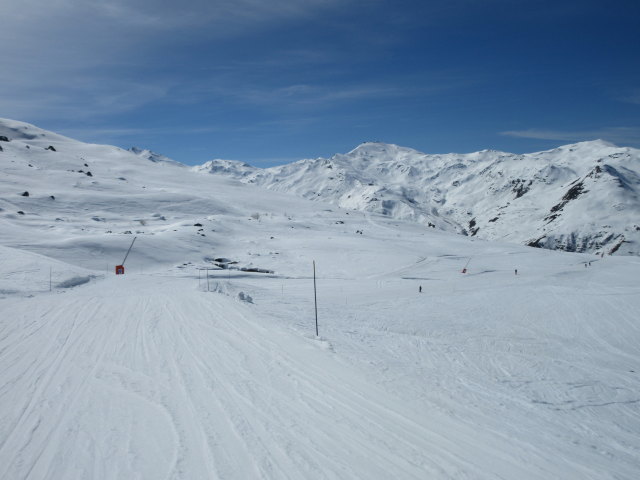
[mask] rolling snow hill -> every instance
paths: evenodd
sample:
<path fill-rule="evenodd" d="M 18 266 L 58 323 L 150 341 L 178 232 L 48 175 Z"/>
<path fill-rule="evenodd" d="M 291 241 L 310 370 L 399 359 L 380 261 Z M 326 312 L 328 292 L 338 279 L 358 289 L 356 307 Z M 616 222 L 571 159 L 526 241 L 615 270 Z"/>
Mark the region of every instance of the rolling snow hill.
<path fill-rule="evenodd" d="M 635 480 L 640 469 L 640 342 L 640 258 L 633 256 L 559 252 L 456 234 L 420 224 L 259 188 L 219 175 L 204 175 L 150 151 L 85 144 L 14 120 L 0 120 L 0 479 L 344 479 L 561 479 Z M 316 265 L 319 337 L 315 333 L 313 261 Z M 136 241 L 125 265 L 126 275 L 113 274 L 135 236 Z M 456 226 L 429 212 L 440 228 L 454 230 Z M 221 162 L 219 167 L 237 171 L 237 164 Z"/>
<path fill-rule="evenodd" d="M 302 160 L 292 164 L 264 169 L 254 168 L 244 163 L 215 159 L 193 169 L 197 171 L 228 176 L 273 190 L 292 193 L 309 199 L 336 204 L 343 208 L 375 213 L 393 218 L 411 220 L 440 229 L 491 240 L 499 239 L 532 246 L 578 252 L 640 255 L 640 150 L 620 147 L 601 141 L 591 141 L 560 147 L 549 151 L 520 155 L 488 150 L 467 154 L 428 155 L 408 148 L 379 143 L 365 143 L 347 154 L 334 156 L 328 159 Z"/>

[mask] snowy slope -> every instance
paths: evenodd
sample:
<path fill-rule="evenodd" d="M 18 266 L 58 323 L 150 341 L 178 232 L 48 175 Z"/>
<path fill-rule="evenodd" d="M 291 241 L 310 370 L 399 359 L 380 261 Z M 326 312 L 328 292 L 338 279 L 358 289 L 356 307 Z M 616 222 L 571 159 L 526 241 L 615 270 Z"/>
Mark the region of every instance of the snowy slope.
<path fill-rule="evenodd" d="M 499 239 L 546 248 L 597 253 L 640 254 L 640 150 L 629 148 L 620 148 L 602 141 L 593 141 L 564 146 L 550 151 L 519 155 L 489 150 L 468 154 L 426 155 L 411 149 L 380 143 L 364 143 L 348 154 L 334 156 L 329 159 L 302 160 L 292 164 L 264 169 L 253 168 L 237 162 L 214 160 L 193 169 L 197 171 L 225 175 L 274 190 L 288 192 L 310 199 L 333 203 L 345 208 L 381 214 L 399 219 L 410 219 L 426 225 L 488 239 Z"/>
<path fill-rule="evenodd" d="M 84 267 L 105 269 L 105 262 L 111 267 L 122 259 L 133 235 L 145 237 L 138 255 L 149 256 L 149 260 L 165 265 L 184 259 L 187 252 L 208 252 L 210 257 L 221 238 L 256 221 L 250 216 L 263 211 L 263 199 L 236 193 L 241 186 L 223 179 L 215 181 L 190 172 L 185 166 L 173 161 L 159 161 L 147 151 L 128 151 L 105 145 L 87 145 L 19 122 L 3 121 L 0 125 L 0 134 L 10 138 L 11 142 L 2 142 L 0 190 L 0 243 L 5 246 L 24 248 L 37 253 L 50 253 L 56 251 L 55 257 Z M 282 217 L 291 203 L 290 196 L 275 194 L 269 196 L 269 206 Z M 234 201 L 226 201 L 225 196 L 231 192 Z M 230 216 L 234 221 L 220 222 Z M 51 145 L 56 151 L 46 150 Z"/>
<path fill-rule="evenodd" d="M 636 320 L 640 304 L 640 262 L 637 257 L 558 252 L 452 234 L 408 221 L 353 210 L 254 187 L 221 176 L 201 174 L 148 152 L 85 144 L 18 122 L 1 120 L 0 135 L 8 136 L 0 158 L 0 479 L 114 479 L 118 478 L 297 479 L 635 479 L 640 468 L 640 329 Z M 317 265 L 319 338 L 315 336 L 312 265 Z M 136 234 L 137 238 L 122 277 L 112 274 Z"/>

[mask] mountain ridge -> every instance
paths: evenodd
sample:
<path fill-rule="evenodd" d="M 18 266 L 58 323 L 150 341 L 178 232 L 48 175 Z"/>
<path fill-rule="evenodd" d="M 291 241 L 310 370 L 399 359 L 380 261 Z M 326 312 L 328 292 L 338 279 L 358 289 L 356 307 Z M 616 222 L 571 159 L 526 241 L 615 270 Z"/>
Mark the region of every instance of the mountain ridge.
<path fill-rule="evenodd" d="M 88 144 L 16 120 L 0 119 L 0 159 L 4 159 L 6 185 L 28 185 L 38 170 L 47 170 L 48 196 L 72 197 L 79 191 L 116 192 L 128 185 L 122 192 L 154 192 L 160 201 L 174 171 L 187 182 L 197 179 L 207 182 L 202 173 L 211 173 L 218 177 L 338 206 L 347 210 L 384 215 L 393 219 L 408 220 L 436 229 L 491 240 L 504 241 L 551 249 L 602 254 L 640 255 L 640 150 L 618 146 L 599 140 L 571 144 L 540 152 L 520 154 L 488 150 L 463 154 L 426 154 L 411 148 L 377 142 L 363 143 L 347 153 L 334 155 L 329 158 L 303 159 L 293 163 L 262 169 L 243 162 L 216 159 L 196 167 L 189 167 L 152 151 L 134 147 L 128 150 L 106 145 Z M 15 193 L 0 202 L 5 215 L 13 216 L 35 201 L 13 200 Z M 59 182 L 71 182 L 72 189 L 64 192 L 57 188 Z M 189 187 L 173 185 L 176 195 L 183 196 Z"/>
<path fill-rule="evenodd" d="M 532 246 L 578 252 L 640 254 L 638 213 L 640 209 L 640 150 L 617 146 L 602 140 L 592 140 L 527 154 L 516 154 L 488 149 L 465 154 L 426 154 L 410 148 L 378 142 L 366 142 L 345 154 L 337 154 L 328 158 L 304 159 L 290 164 L 262 169 L 241 162 L 213 160 L 191 169 L 198 172 L 229 176 L 243 182 L 316 200 L 326 201 L 348 209 L 359 210 L 417 222 L 440 229 L 491 240 L 500 239 Z"/>

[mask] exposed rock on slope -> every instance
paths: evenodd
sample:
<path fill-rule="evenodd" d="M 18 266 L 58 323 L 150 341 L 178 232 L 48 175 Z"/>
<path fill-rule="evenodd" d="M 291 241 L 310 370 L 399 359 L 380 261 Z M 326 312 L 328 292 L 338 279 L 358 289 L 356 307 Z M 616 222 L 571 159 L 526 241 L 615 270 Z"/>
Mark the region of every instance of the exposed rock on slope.
<path fill-rule="evenodd" d="M 597 253 L 640 254 L 640 203 L 638 197 L 640 182 L 640 150 L 623 148 L 598 140 L 565 146 L 547 151 L 521 155 L 489 150 L 466 154 L 428 155 L 408 148 L 380 143 L 364 143 L 349 153 L 335 155 L 330 158 L 307 159 L 291 164 L 264 169 L 255 168 L 244 163 L 215 159 L 193 169 L 197 171 L 230 176 L 244 182 L 317 200 L 330 202 L 343 207 L 412 220 L 442 229 L 489 239 L 501 239 L 546 248 Z"/>
<path fill-rule="evenodd" d="M 408 148 L 378 143 L 366 143 L 348 153 L 265 169 L 254 168 L 245 163 L 215 159 L 193 170 L 208 172 L 310 199 L 334 203 L 344 208 L 376 213 L 485 239 L 498 239 L 545 248 L 594 253 L 640 254 L 640 150 L 620 148 L 602 141 L 593 141 L 560 147 L 549 151 L 520 155 L 487 150 L 468 154 L 427 155 Z M 21 122 L 0 119 L 0 137 L 9 141 L 3 141 L 1 187 L 10 196 L 0 195 L 0 219 L 29 218 L 74 218 L 81 233 L 94 222 L 85 223 L 76 205 L 67 204 L 72 199 L 85 210 L 109 210 L 116 218 L 138 201 L 138 194 L 157 199 L 158 204 L 166 204 L 170 191 L 188 204 L 203 205 L 204 211 L 211 211 L 210 200 L 190 197 L 190 182 L 212 183 L 210 178 L 191 172 L 183 165 L 150 151 L 134 148 L 129 151 L 110 146 L 85 144 Z M 141 219 L 139 209 L 129 209 L 133 219 Z M 50 199 L 57 198 L 53 212 Z M 18 195 L 26 190 L 30 199 Z M 56 152 L 44 150 L 55 145 Z"/>

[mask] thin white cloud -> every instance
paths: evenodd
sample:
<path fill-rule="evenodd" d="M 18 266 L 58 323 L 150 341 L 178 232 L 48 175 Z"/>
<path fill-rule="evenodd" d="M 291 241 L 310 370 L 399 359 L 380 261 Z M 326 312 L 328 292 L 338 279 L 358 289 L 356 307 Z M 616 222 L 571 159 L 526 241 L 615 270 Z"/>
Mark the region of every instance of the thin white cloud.
<path fill-rule="evenodd" d="M 160 135 L 196 135 L 214 133 L 226 133 L 261 132 L 266 128 L 281 127 L 285 125 L 289 127 L 295 126 L 301 123 L 307 123 L 307 119 L 298 119 L 289 121 L 260 122 L 250 125 L 243 124 L 239 126 L 226 124 L 187 126 L 140 127 L 130 128 L 116 128 L 88 126 L 84 127 L 61 128 L 59 132 L 72 138 L 83 139 L 127 139 L 130 137 L 138 137 Z"/>
<path fill-rule="evenodd" d="M 153 83 L 137 82 L 102 78 L 76 72 L 76 77 L 65 81 L 62 75 L 52 75 L 47 82 L 41 83 L 33 79 L 27 79 L 14 95 L 0 95 L 0 108 L 6 116 L 21 119 L 37 119 L 64 118 L 77 120 L 121 113 L 133 110 L 145 104 L 166 98 L 170 87 L 160 82 Z"/>
<path fill-rule="evenodd" d="M 640 88 L 629 87 L 624 85 L 624 80 L 618 80 L 615 84 L 608 86 L 604 86 L 608 91 L 609 98 L 618 102 L 630 104 L 640 105 Z"/>
<path fill-rule="evenodd" d="M 629 103 L 640 105 L 640 89 L 629 96 L 625 98 L 625 101 Z"/>
<path fill-rule="evenodd" d="M 284 108 L 329 108 L 349 102 L 408 97 L 434 97 L 448 91 L 462 89 L 486 80 L 477 76 L 473 78 L 460 74 L 442 72 L 419 75 L 396 75 L 388 79 L 380 79 L 375 82 L 350 84 L 336 82 L 332 84 L 308 83 L 269 86 L 245 73 L 247 67 L 240 66 L 228 74 L 224 72 L 205 80 L 199 80 L 188 85 L 181 85 L 179 96 L 171 100 L 180 103 L 197 102 L 201 99 L 215 97 L 230 102 L 258 107 L 283 109 Z M 273 81 L 273 77 L 268 77 L 268 81 Z M 333 73 L 331 77 L 339 76 Z"/>
<path fill-rule="evenodd" d="M 178 4 L 172 0 L 115 0 L 89 3 L 85 0 L 4 0 L 1 8 L 0 44 L 5 46 L 0 73 L 0 110 L 5 116 L 34 121 L 55 116 L 81 117 L 116 114 L 165 97 L 168 89 L 177 82 L 150 77 L 138 81 L 147 66 L 152 70 L 172 59 L 163 56 L 163 49 L 175 42 L 200 44 L 197 40 L 244 34 L 249 31 L 298 18 L 311 16 L 333 8 L 342 8 L 355 0 L 270 0 L 186 0 Z"/>
<path fill-rule="evenodd" d="M 225 130 L 221 127 L 217 126 L 196 127 L 192 128 L 186 127 L 148 127 L 126 128 L 109 128 L 88 126 L 85 127 L 61 128 L 60 132 L 69 137 L 79 139 L 95 139 L 109 141 L 114 139 L 123 140 L 132 137 L 135 139 L 146 136 L 163 135 L 181 135 L 211 133 L 219 132 Z"/>
<path fill-rule="evenodd" d="M 36 31 L 36 28 L 54 29 L 58 26 L 72 27 L 70 34 L 88 24 L 95 28 L 112 29 L 136 27 L 157 32 L 159 30 L 169 31 L 178 28 L 196 28 L 207 26 L 211 33 L 231 34 L 233 29 L 242 29 L 255 25 L 311 16 L 320 12 L 352 4 L 355 0 L 271 0 L 267 2 L 263 0 L 184 0 L 178 3 L 173 0 L 112 0 L 96 2 L 87 2 L 87 0 L 10 0 L 3 2 L 2 13 L 4 19 L 9 21 L 2 27 L 13 33 L 24 30 Z"/>
<path fill-rule="evenodd" d="M 236 91 L 237 98 L 241 101 L 256 105 L 273 105 L 294 107 L 305 106 L 315 106 L 322 105 L 329 106 L 337 102 L 349 101 L 402 95 L 407 93 L 397 88 L 372 85 L 327 87 L 316 85 L 299 84 L 279 88 L 265 89 L 250 89 Z"/>
<path fill-rule="evenodd" d="M 520 138 L 574 142 L 601 139 L 620 145 L 640 145 L 640 127 L 605 127 L 599 129 L 576 131 L 566 131 L 543 129 L 529 129 L 499 132 L 502 135 Z"/>

